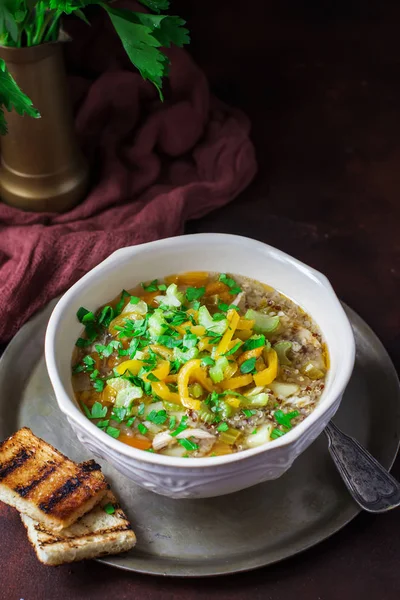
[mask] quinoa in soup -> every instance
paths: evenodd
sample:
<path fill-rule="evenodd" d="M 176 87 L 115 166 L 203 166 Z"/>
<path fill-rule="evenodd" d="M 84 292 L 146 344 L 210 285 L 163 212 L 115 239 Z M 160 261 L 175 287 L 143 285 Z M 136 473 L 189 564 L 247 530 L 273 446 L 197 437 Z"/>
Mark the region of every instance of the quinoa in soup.
<path fill-rule="evenodd" d="M 85 328 L 77 342 L 72 361 L 72 381 L 76 398 L 87 417 L 109 435 L 135 448 L 168 456 L 189 457 L 219 456 L 257 447 L 283 436 L 307 417 L 315 409 L 323 390 L 329 363 L 327 350 L 317 325 L 298 305 L 271 287 L 241 276 L 194 271 L 144 283 L 129 292 L 124 290 L 119 297 L 94 313 L 81 307 L 76 316 Z"/>

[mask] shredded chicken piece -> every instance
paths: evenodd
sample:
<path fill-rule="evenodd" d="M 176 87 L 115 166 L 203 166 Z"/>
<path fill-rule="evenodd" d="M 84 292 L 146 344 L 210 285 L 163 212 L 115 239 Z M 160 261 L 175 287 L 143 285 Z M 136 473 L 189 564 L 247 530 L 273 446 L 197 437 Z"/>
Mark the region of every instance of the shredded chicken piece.
<path fill-rule="evenodd" d="M 152 442 L 153 449 L 157 451 L 161 449 L 166 447 L 172 443 L 176 441 L 174 437 L 170 435 L 170 431 L 168 429 L 167 431 L 163 431 L 155 435 Z"/>
<path fill-rule="evenodd" d="M 190 428 L 183 431 L 176 436 L 178 439 L 182 439 L 192 437 L 199 439 L 215 439 L 215 436 L 207 431 L 202 429 L 190 429 Z"/>

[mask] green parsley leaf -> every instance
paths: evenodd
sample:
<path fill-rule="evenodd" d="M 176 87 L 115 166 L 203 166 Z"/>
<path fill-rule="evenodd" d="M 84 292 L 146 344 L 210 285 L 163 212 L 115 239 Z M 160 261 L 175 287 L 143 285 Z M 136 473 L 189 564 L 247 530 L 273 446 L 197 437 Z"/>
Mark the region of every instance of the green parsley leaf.
<path fill-rule="evenodd" d="M 147 379 L 152 382 L 156 382 L 160 381 L 159 378 L 156 377 L 153 373 L 150 373 L 147 375 Z"/>
<path fill-rule="evenodd" d="M 175 430 L 171 432 L 171 436 L 175 437 L 180 433 L 186 429 L 187 429 L 188 426 L 186 424 L 188 417 L 185 415 L 184 415 L 181 420 L 179 425 Z"/>
<path fill-rule="evenodd" d="M 129 299 L 129 304 L 137 305 L 140 301 L 140 298 L 136 296 L 131 296 L 130 301 Z"/>
<path fill-rule="evenodd" d="M 177 347 L 182 345 L 182 340 L 180 339 L 175 338 L 170 335 L 161 335 L 156 338 L 158 344 L 159 344 L 168 348 L 172 348 Z"/>
<path fill-rule="evenodd" d="M 243 409 L 243 411 L 242 411 L 247 418 L 249 418 L 255 414 L 256 414 L 257 411 L 252 409 Z"/>
<path fill-rule="evenodd" d="M 105 431 L 107 434 L 114 438 L 118 438 L 120 434 L 121 433 L 119 429 L 109 426 L 108 426 Z"/>
<path fill-rule="evenodd" d="M 80 323 L 85 324 L 83 323 L 92 322 L 96 321 L 94 313 L 88 310 L 83 307 L 80 307 L 77 312 L 76 315 Z"/>
<path fill-rule="evenodd" d="M 174 415 L 170 417 L 169 425 L 169 429 L 171 430 L 175 428 L 176 424 L 176 416 Z"/>
<path fill-rule="evenodd" d="M 240 367 L 240 371 L 244 374 L 250 373 L 250 372 L 254 370 L 257 358 L 253 357 L 251 358 L 246 360 L 242 363 Z"/>
<path fill-rule="evenodd" d="M 195 347 L 197 345 L 198 339 L 196 335 L 194 334 L 188 333 L 184 335 L 183 340 L 183 346 L 188 349 Z"/>
<path fill-rule="evenodd" d="M 157 425 L 163 425 L 166 421 L 168 417 L 167 416 L 166 410 L 162 410 L 158 411 L 153 410 L 148 414 L 147 419 Z"/>
<path fill-rule="evenodd" d="M 91 372 L 89 376 L 91 380 L 93 380 L 97 379 L 99 374 L 99 370 L 97 369 L 96 369 L 92 372 Z"/>
<path fill-rule="evenodd" d="M 179 444 L 183 446 L 186 450 L 191 451 L 199 450 L 197 449 L 199 448 L 198 444 L 187 438 L 182 438 L 184 439 L 178 439 Z"/>
<path fill-rule="evenodd" d="M 224 354 L 224 356 L 228 356 L 232 355 L 242 346 L 243 342 L 241 341 L 239 341 L 228 351 Z"/>
<path fill-rule="evenodd" d="M 277 428 L 274 428 L 271 433 L 270 437 L 273 439 L 277 439 L 277 438 L 282 436 L 286 433 Z"/>
<path fill-rule="evenodd" d="M 219 279 L 219 280 L 230 288 L 230 293 L 233 294 L 237 294 L 241 292 L 242 291 L 240 287 L 236 282 L 235 280 L 229 277 L 225 274 L 220 274 Z"/>
<path fill-rule="evenodd" d="M 141 434 L 144 435 L 148 432 L 148 430 L 146 426 L 143 423 L 139 423 L 138 425 L 138 429 Z"/>
<path fill-rule="evenodd" d="M 167 288 L 166 284 L 159 284 L 158 286 L 158 290 L 162 291 L 166 291 L 167 289 Z"/>
<path fill-rule="evenodd" d="M 158 280 L 156 279 L 155 279 L 148 284 L 142 283 L 141 284 L 142 288 L 147 292 L 153 292 L 158 291 Z"/>
<path fill-rule="evenodd" d="M 195 300 L 198 300 L 204 295 L 205 291 L 205 287 L 196 288 L 194 287 L 188 287 L 186 290 L 186 298 L 188 302 L 191 302 Z"/>
<path fill-rule="evenodd" d="M 242 289 L 238 286 L 234 286 L 236 287 L 232 287 L 229 291 L 230 294 L 235 295 L 236 295 L 242 292 Z"/>
<path fill-rule="evenodd" d="M 202 358 L 201 363 L 202 366 L 214 366 L 216 361 L 209 356 L 206 356 Z"/>
<path fill-rule="evenodd" d="M 226 318 L 226 315 L 222 313 L 217 313 L 219 312 L 215 313 L 214 313 L 213 317 L 213 321 L 215 321 L 217 322 L 222 320 Z"/>
<path fill-rule="evenodd" d="M 107 412 L 107 407 L 103 407 L 101 403 L 99 402 L 95 402 L 92 407 L 91 412 L 91 416 L 90 418 L 94 419 L 103 418 L 106 416 Z"/>
<path fill-rule="evenodd" d="M 132 426 L 134 422 L 136 417 L 134 416 L 133 416 L 129 418 L 126 422 L 127 427 L 131 427 Z"/>
<path fill-rule="evenodd" d="M 291 420 L 295 418 L 301 414 L 297 411 L 294 411 L 290 413 L 285 413 L 281 410 L 276 410 L 274 414 L 274 417 L 277 422 L 278 423 L 289 429 L 293 428 L 292 427 Z"/>
<path fill-rule="evenodd" d="M 114 420 L 120 423 L 124 420 L 127 414 L 127 408 L 114 406 L 112 410 L 111 417 Z"/>
<path fill-rule="evenodd" d="M 78 363 L 79 364 L 74 365 L 72 369 L 73 373 L 79 373 L 83 371 L 84 371 L 84 366 Z"/>
<path fill-rule="evenodd" d="M 217 431 L 222 432 L 227 431 L 229 428 L 228 424 L 224 422 L 223 422 L 217 427 Z"/>
<path fill-rule="evenodd" d="M 83 411 L 88 418 L 91 419 L 92 417 L 91 413 L 87 405 L 82 402 L 80 403 L 83 410 Z"/>
<path fill-rule="evenodd" d="M 243 346 L 243 351 L 246 351 L 254 349 L 258 347 L 264 346 L 266 343 L 266 339 L 264 335 L 259 335 L 256 337 L 250 338 L 246 340 Z"/>
<path fill-rule="evenodd" d="M 34 108 L 32 102 L 29 97 L 25 95 L 9 72 L 3 59 L 0 59 L 0 134 L 7 134 L 7 126 L 4 114 L 3 107 L 10 112 L 14 110 L 21 116 L 25 114 L 34 118 L 40 118 L 40 114 L 36 108 Z M 15 19 L 11 18 L 7 21 L 11 26 L 15 23 Z"/>
<path fill-rule="evenodd" d="M 113 504 L 109 503 L 103 507 L 103 509 L 107 514 L 111 515 L 115 513 L 115 508 Z"/>
<path fill-rule="evenodd" d="M 98 318 L 98 322 L 99 324 L 105 326 L 103 327 L 108 327 L 114 317 L 114 309 L 110 306 L 105 306 L 102 310 Z"/>
<path fill-rule="evenodd" d="M 257 428 L 252 431 L 252 435 L 253 435 L 257 433 Z"/>
<path fill-rule="evenodd" d="M 148 7 L 152 11 L 156 13 L 160 13 L 160 11 L 163 11 L 168 10 L 170 4 L 169 0 L 140 0 L 141 4 L 142 4 Z"/>
<path fill-rule="evenodd" d="M 104 381 L 100 379 L 96 379 L 94 382 L 93 386 L 95 390 L 95 391 L 99 393 L 103 391 L 105 385 Z"/>
<path fill-rule="evenodd" d="M 130 293 L 125 290 L 122 290 L 121 294 L 120 299 L 115 308 L 115 316 L 119 316 L 123 309 L 125 305 L 125 302 L 126 298 L 130 297 Z"/>
<path fill-rule="evenodd" d="M 101 429 L 105 429 L 109 424 L 109 419 L 105 419 L 107 420 L 104 420 L 97 422 L 96 426 Z"/>
<path fill-rule="evenodd" d="M 142 403 L 140 403 L 138 410 L 138 415 L 140 415 L 140 416 L 144 414 L 145 409 L 145 405 L 142 401 Z"/>

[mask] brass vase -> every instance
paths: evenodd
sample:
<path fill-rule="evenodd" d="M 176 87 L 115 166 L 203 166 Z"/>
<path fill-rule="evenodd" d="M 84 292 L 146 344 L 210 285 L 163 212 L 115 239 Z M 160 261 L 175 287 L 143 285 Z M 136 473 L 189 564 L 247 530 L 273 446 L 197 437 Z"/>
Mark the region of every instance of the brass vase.
<path fill-rule="evenodd" d="M 4 59 L 10 72 L 25 94 L 29 96 L 42 117 L 38 119 L 6 112 L 9 133 L 1 138 L 0 197 L 6 203 L 24 210 L 39 211 L 64 212 L 82 200 L 87 189 L 88 179 L 88 169 L 76 140 L 62 52 L 62 43 L 49 43 L 28 48 L 16 48 L 0 47 L 0 58 Z"/>

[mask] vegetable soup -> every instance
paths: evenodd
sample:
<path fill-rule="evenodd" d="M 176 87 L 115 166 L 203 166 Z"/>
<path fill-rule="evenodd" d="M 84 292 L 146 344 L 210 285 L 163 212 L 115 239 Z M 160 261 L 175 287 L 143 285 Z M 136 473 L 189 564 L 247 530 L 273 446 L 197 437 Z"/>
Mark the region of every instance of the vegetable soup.
<path fill-rule="evenodd" d="M 85 328 L 76 344 L 72 364 L 72 379 L 75 395 L 86 416 L 110 436 L 138 449 L 175 457 L 214 457 L 256 447 L 283 436 L 311 413 L 319 401 L 329 366 L 328 353 L 317 325 L 298 305 L 271 287 L 241 276 L 200 272 L 191 272 L 145 283 L 128 292 L 124 290 L 119 297 L 94 313 L 81 307 L 76 316 Z"/>

